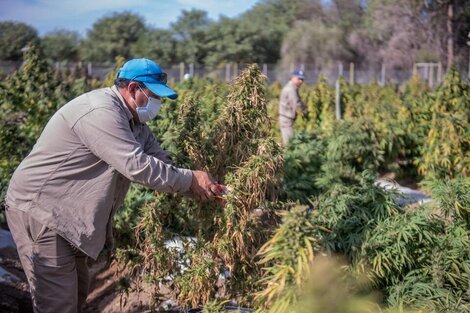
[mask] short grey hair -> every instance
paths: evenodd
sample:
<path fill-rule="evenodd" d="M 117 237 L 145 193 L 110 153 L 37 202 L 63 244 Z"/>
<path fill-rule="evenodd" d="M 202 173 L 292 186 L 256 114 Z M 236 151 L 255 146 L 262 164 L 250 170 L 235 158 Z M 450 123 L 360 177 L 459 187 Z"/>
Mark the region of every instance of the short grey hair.
<path fill-rule="evenodd" d="M 124 78 L 117 78 L 116 80 L 115 78 L 114 85 L 118 88 L 125 88 L 129 85 L 132 80 Z M 134 81 L 138 83 L 139 87 L 143 89 L 146 88 L 147 88 L 144 83 L 138 81 Z"/>

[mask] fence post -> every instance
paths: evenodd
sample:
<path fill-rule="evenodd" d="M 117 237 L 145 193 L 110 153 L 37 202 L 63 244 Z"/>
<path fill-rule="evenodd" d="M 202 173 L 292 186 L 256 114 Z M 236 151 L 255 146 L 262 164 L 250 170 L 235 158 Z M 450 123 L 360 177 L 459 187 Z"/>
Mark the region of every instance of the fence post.
<path fill-rule="evenodd" d="M 234 77 L 235 79 L 238 75 L 238 63 L 234 63 Z"/>
<path fill-rule="evenodd" d="M 470 41 L 467 41 L 467 45 L 469 46 L 468 52 L 469 51 L 468 67 L 468 78 L 470 81 Z M 470 38 L 470 33 L 469 31 L 468 37 Z"/>
<path fill-rule="evenodd" d="M 225 78 L 226 82 L 229 82 L 231 78 L 230 73 L 230 63 L 227 63 L 225 67 Z"/>
<path fill-rule="evenodd" d="M 88 62 L 87 67 L 87 72 L 89 77 L 92 77 L 92 63 L 90 62 Z"/>
<path fill-rule="evenodd" d="M 437 79 L 438 83 L 441 83 L 442 81 L 442 64 L 440 61 L 438 64 L 437 75 Z"/>
<path fill-rule="evenodd" d="M 382 62 L 381 73 L 380 85 L 383 86 L 385 85 L 385 66 Z"/>
<path fill-rule="evenodd" d="M 340 95 L 340 81 L 339 77 L 336 81 L 335 96 L 335 104 L 336 118 L 337 120 L 341 120 L 341 114 Z"/>
<path fill-rule="evenodd" d="M 185 65 L 184 62 L 181 62 L 180 65 L 180 74 L 179 72 L 180 76 L 179 74 L 180 78 L 179 81 L 182 82 L 184 78 Z"/>
<path fill-rule="evenodd" d="M 353 62 L 350 63 L 349 77 L 349 81 L 350 85 L 354 85 L 355 73 L 354 75 L 355 66 Z"/>
<path fill-rule="evenodd" d="M 339 62 L 338 69 L 338 77 L 342 77 L 343 75 L 344 70 L 343 72 L 343 66 L 342 62 Z"/>
<path fill-rule="evenodd" d="M 429 84 L 430 88 L 433 88 L 434 82 L 434 64 L 431 63 L 430 65 L 430 69 Z"/>
<path fill-rule="evenodd" d="M 264 63 L 263 66 L 263 72 L 264 76 L 268 77 L 268 71 L 267 64 Z"/>
<path fill-rule="evenodd" d="M 194 77 L 194 65 L 192 62 L 189 66 L 189 71 L 190 77 Z"/>

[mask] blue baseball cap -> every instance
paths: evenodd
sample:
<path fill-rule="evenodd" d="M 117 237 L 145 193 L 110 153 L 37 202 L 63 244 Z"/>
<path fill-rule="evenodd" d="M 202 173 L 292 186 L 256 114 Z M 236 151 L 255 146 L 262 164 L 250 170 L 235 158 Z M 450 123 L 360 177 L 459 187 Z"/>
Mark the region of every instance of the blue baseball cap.
<path fill-rule="evenodd" d="M 291 74 L 291 76 L 295 76 L 302 80 L 305 80 L 305 75 L 303 70 L 297 69 L 298 70 L 294 70 Z"/>
<path fill-rule="evenodd" d="M 167 97 L 171 99 L 176 99 L 178 96 L 176 92 L 167 86 L 167 74 L 163 72 L 159 64 L 145 58 L 140 58 L 128 60 L 119 71 L 117 78 L 123 78 L 135 81 L 141 82 L 153 93 L 161 97 Z"/>

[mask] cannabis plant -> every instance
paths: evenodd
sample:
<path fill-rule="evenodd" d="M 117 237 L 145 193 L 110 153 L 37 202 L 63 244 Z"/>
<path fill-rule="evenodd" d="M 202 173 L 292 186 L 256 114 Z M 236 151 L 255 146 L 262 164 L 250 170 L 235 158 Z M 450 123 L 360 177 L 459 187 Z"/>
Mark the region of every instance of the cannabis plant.
<path fill-rule="evenodd" d="M 470 101 L 470 86 L 464 82 L 454 67 L 447 74 L 444 83 L 436 91 L 432 98 L 431 114 L 432 115 L 430 128 L 424 143 L 420 148 L 422 155 L 418 168 L 422 174 L 428 177 L 445 178 L 453 178 L 461 175 L 466 176 L 470 175 L 470 107 L 468 104 Z"/>
<path fill-rule="evenodd" d="M 466 213 L 470 207 L 465 186 L 468 186 L 468 181 L 461 180 L 441 182 L 435 182 L 431 184 L 432 195 L 435 201 L 425 206 L 414 208 L 410 208 L 378 223 L 368 234 L 361 248 L 361 253 L 358 264 L 360 268 L 371 268 L 369 276 L 374 284 L 384 290 L 387 302 L 391 307 L 398 308 L 406 307 L 433 312 L 467 312 L 469 307 L 468 291 L 470 287 L 470 252 L 468 248 L 470 241 L 470 236 Z"/>
<path fill-rule="evenodd" d="M 174 162 L 180 166 L 202 169 L 214 174 L 218 181 L 229 186 L 229 193 L 224 199 L 224 207 L 211 204 L 200 204 L 180 196 L 158 195 L 153 202 L 146 206 L 137 228 L 138 240 L 146 271 L 155 283 L 160 282 L 169 275 L 176 277 L 172 284 L 180 302 L 183 306 L 193 306 L 211 301 L 217 296 L 228 299 L 235 298 L 242 303 L 250 303 L 250 294 L 256 285 L 259 269 L 254 260 L 258 249 L 266 240 L 269 229 L 263 216 L 272 216 L 273 205 L 279 192 L 279 177 L 283 161 L 279 145 L 270 136 L 270 122 L 267 114 L 265 94 L 265 79 L 256 66 L 251 66 L 244 71 L 230 87 L 227 98 L 217 106 L 218 117 L 209 116 L 208 104 L 202 95 L 194 96 L 188 93 L 182 101 L 174 106 L 174 112 L 167 111 L 166 132 L 162 134 L 162 146 L 172 146 L 169 150 L 175 153 Z M 196 247 L 184 246 L 184 271 L 178 272 L 180 256 L 170 253 L 163 243 L 177 234 L 195 237 Z M 231 273 L 221 288 L 215 288 L 220 273 Z"/>
<path fill-rule="evenodd" d="M 227 97 L 227 105 L 223 107 L 217 120 L 211 136 L 213 139 L 213 143 L 217 149 L 218 156 L 214 161 L 214 172 L 216 176 L 222 178 L 230 167 L 238 166 L 248 159 L 251 155 L 255 154 L 258 147 L 258 140 L 265 138 L 269 138 L 270 126 L 270 121 L 268 117 L 267 112 L 265 93 L 265 78 L 261 73 L 255 64 L 246 69 L 234 82 L 230 92 Z"/>
<path fill-rule="evenodd" d="M 282 190 L 281 199 L 285 201 L 299 201 L 304 204 L 307 204 L 312 196 L 317 195 L 321 192 L 321 188 L 317 186 L 315 180 L 321 173 L 321 167 L 325 160 L 325 153 L 326 149 L 324 139 L 318 135 L 299 132 L 291 139 L 290 143 L 284 150 L 284 175 L 282 175 Z"/>
<path fill-rule="evenodd" d="M 295 302 L 295 292 L 290 292 L 289 288 L 302 288 L 305 282 L 305 278 L 309 276 L 310 267 L 320 247 L 318 241 L 318 233 L 322 231 L 329 231 L 313 224 L 310 216 L 312 210 L 305 206 L 295 206 L 288 211 L 281 212 L 282 219 L 282 223 L 271 238 L 262 246 L 258 253 L 262 257 L 258 262 L 266 267 L 264 272 L 264 276 L 261 282 L 265 288 L 257 294 L 256 298 L 259 304 L 263 307 L 269 307 L 274 303 L 282 296 L 284 304 L 289 306 Z M 270 312 L 275 312 L 279 309 L 275 306 L 270 308 Z"/>

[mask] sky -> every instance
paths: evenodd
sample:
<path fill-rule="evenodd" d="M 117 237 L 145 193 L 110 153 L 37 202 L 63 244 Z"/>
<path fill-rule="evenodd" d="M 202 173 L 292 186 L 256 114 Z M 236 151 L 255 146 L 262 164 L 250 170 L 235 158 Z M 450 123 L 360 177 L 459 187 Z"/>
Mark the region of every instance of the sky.
<path fill-rule="evenodd" d="M 221 14 L 230 17 L 235 17 L 253 7 L 258 0 L 0 0 L 0 21 L 19 21 L 33 26 L 41 36 L 53 30 L 64 29 L 79 32 L 83 37 L 92 27 L 93 23 L 102 17 L 117 12 L 129 11 L 138 14 L 143 17 L 148 25 L 158 28 L 168 28 L 171 22 L 175 22 L 183 9 L 188 10 L 193 8 L 206 11 L 210 19 L 217 20 Z"/>

